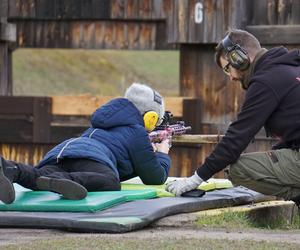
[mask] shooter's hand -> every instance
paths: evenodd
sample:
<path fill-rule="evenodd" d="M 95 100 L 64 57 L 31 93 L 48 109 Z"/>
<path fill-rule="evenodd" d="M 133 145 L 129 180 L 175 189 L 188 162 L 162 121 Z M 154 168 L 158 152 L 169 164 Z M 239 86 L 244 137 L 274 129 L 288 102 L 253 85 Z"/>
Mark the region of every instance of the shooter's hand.
<path fill-rule="evenodd" d="M 186 192 L 197 188 L 203 181 L 198 175 L 196 172 L 195 173 L 193 176 L 186 178 L 181 179 L 168 183 L 166 187 L 166 191 L 173 193 L 176 196 L 180 196 L 181 194 Z"/>
<path fill-rule="evenodd" d="M 155 145 L 154 145 L 156 149 L 157 152 L 161 152 L 167 154 L 169 153 L 170 145 L 170 140 L 168 139 L 163 140 L 161 143 L 155 143 Z"/>

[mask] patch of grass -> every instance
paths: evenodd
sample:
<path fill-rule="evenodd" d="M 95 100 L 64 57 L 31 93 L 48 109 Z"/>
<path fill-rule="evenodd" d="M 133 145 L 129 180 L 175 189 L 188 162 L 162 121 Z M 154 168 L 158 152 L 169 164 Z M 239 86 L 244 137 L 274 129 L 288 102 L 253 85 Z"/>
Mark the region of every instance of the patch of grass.
<path fill-rule="evenodd" d="M 200 216 L 196 223 L 196 227 L 201 228 L 221 228 L 231 230 L 235 230 L 251 228 L 271 229 L 292 230 L 296 229 L 300 229 L 300 218 L 297 213 L 294 213 L 293 218 L 286 218 L 278 216 L 275 218 L 270 218 L 266 217 L 262 218 L 261 216 L 257 217 L 250 214 L 246 212 L 225 212 L 218 215 L 206 216 Z"/>
<path fill-rule="evenodd" d="M 211 249 L 215 250 L 222 249 L 238 250 L 243 249 L 253 250 L 256 249 L 267 250 L 271 249 L 278 250 L 284 249 L 289 250 L 299 249 L 299 245 L 283 243 L 272 243 L 265 241 L 237 240 L 228 240 L 224 239 L 220 240 L 212 239 L 189 239 L 185 238 L 179 239 L 132 239 L 120 238 L 117 240 L 113 239 L 93 238 L 82 238 L 69 238 L 58 240 L 41 240 L 19 246 L 17 249 L 37 249 L 41 250 L 56 249 L 82 249 L 121 250 L 144 249 L 142 250 L 163 249 L 168 250 L 181 249 L 204 249 L 208 250 Z M 10 245 L 12 246 L 6 246 L 5 249 L 16 249 L 16 246 Z M 4 249 L 1 246 L 0 249 Z"/>
<path fill-rule="evenodd" d="M 249 228 L 253 227 L 253 226 L 246 213 L 244 212 L 225 212 L 220 214 L 211 216 L 204 216 L 204 215 L 199 217 L 196 223 L 196 226 L 201 228 L 206 227 L 210 227 L 214 228 L 216 227 L 220 228 L 233 229 L 242 229 Z"/>
<path fill-rule="evenodd" d="M 159 90 L 163 95 L 172 96 L 178 96 L 179 90 L 179 51 L 123 51 L 101 50 L 74 50 L 52 49 L 18 49 L 13 54 L 13 95 L 74 95 L 79 94 L 110 95 L 115 96 L 122 95 L 127 87 L 134 81 L 146 83 Z"/>

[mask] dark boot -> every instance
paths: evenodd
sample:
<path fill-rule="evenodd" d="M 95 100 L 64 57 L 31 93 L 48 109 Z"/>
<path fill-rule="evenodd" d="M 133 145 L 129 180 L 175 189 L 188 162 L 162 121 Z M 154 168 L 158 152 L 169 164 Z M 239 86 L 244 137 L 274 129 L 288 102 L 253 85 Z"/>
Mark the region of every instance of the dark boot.
<path fill-rule="evenodd" d="M 87 191 L 85 187 L 71 180 L 65 179 L 61 179 L 51 178 L 43 176 L 37 178 L 36 183 L 37 187 L 39 190 L 56 192 L 57 193 L 61 194 L 64 198 L 72 200 L 77 200 L 84 199 L 87 195 Z"/>
<path fill-rule="evenodd" d="M 3 203 L 10 204 L 15 200 L 15 192 L 13 184 L 13 172 L 17 170 L 17 167 L 13 165 L 8 164 L 0 155 L 0 199 Z"/>
<path fill-rule="evenodd" d="M 297 206 L 300 206 L 300 196 L 298 196 L 291 199 Z"/>

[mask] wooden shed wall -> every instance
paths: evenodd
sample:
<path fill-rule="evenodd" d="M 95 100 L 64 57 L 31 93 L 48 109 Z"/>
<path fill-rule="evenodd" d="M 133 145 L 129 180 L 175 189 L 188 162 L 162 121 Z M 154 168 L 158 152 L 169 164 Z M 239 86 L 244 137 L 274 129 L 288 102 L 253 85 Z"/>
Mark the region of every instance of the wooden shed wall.
<path fill-rule="evenodd" d="M 166 27 L 164 23 L 160 22 L 127 22 L 117 21 L 113 22 L 109 21 L 59 21 L 15 21 L 17 24 L 17 41 L 18 47 L 35 48 L 66 48 L 99 49 L 128 49 L 143 50 L 166 49 L 172 48 L 174 46 L 166 44 Z"/>
<path fill-rule="evenodd" d="M 220 40 L 225 32 L 229 27 L 234 28 L 244 28 L 248 20 L 248 9 L 252 1 L 246 0 L 189 0 L 191 1 L 174 0 L 172 6 L 172 14 L 168 20 L 168 43 L 199 43 L 203 44 L 208 43 L 215 43 Z M 196 22 L 195 15 L 202 15 L 203 20 Z M 202 9 L 196 11 L 197 7 L 197 3 L 201 3 Z"/>
<path fill-rule="evenodd" d="M 148 20 L 164 19 L 169 15 L 173 0 L 9 0 L 9 18 L 15 18 L 46 19 L 56 19 L 60 20 L 62 19 L 101 20 L 105 19 Z"/>
<path fill-rule="evenodd" d="M 300 1 L 296 0 L 253 0 L 252 2 L 251 15 L 249 19 L 248 25 L 291 25 L 300 24 Z"/>
<path fill-rule="evenodd" d="M 199 97 L 202 99 L 202 113 L 196 115 L 201 115 L 203 126 L 202 133 L 216 133 L 216 131 L 210 131 L 204 128 L 209 126 L 209 124 L 215 124 L 215 128 L 221 132 L 225 130 L 224 125 L 228 124 L 237 113 L 244 96 L 244 92 L 241 88 L 239 83 L 230 82 L 228 78 L 214 62 L 214 45 L 181 45 L 180 52 L 180 95 L 186 96 Z"/>

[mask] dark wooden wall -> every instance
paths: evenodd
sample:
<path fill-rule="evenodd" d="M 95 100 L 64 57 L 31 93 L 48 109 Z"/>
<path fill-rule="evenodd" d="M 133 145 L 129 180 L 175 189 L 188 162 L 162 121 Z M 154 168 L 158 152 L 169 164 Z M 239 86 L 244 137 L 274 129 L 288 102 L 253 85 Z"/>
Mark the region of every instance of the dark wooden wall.
<path fill-rule="evenodd" d="M 248 9 L 251 3 L 251 0 L 194 0 L 185 1 L 179 0 L 174 0 L 171 5 L 172 9 L 171 14 L 168 20 L 168 42 L 173 43 L 187 43 L 191 44 L 196 43 L 198 44 L 215 43 L 220 40 L 225 32 L 229 27 L 234 28 L 244 28 L 248 21 L 248 17 L 249 13 Z M 203 11 L 202 21 L 201 22 L 201 16 L 196 23 L 195 15 L 201 15 Z M 196 5 L 200 3 L 200 9 L 202 5 L 202 10 L 196 11 Z"/>
<path fill-rule="evenodd" d="M 135 0 L 77 0 L 28 0 L 24 1 L 20 0 L 11 0 L 9 3 L 9 9 L 8 20 L 16 24 L 18 28 L 17 35 L 17 41 L 18 47 L 47 48 L 73 48 L 96 49 L 133 49 L 142 50 L 146 49 L 150 50 L 159 49 L 174 49 L 174 45 L 167 43 L 167 29 L 165 20 L 170 10 L 171 0 L 145 0 L 141 1 Z"/>
<path fill-rule="evenodd" d="M 227 76 L 223 74 L 222 70 L 218 68 L 214 61 L 214 45 L 181 45 L 180 50 L 180 95 L 198 97 L 202 100 L 202 113 L 197 115 L 201 115 L 203 126 L 201 130 L 202 133 L 216 133 L 215 129 L 224 132 L 224 125 L 228 124 L 237 113 L 244 95 L 239 84 L 230 82 Z M 214 126 L 215 127 L 214 131 L 209 131 L 209 127 Z"/>
<path fill-rule="evenodd" d="M 9 18 L 50 19 L 59 19 L 57 20 L 65 19 L 76 20 L 74 19 L 88 20 L 122 19 L 149 20 L 165 19 L 169 15 L 171 8 L 172 0 L 49 0 L 9 0 Z"/>
<path fill-rule="evenodd" d="M 166 49 L 173 48 L 166 43 L 166 28 L 163 22 L 147 22 L 141 23 L 133 21 L 132 22 L 112 21 L 63 21 L 59 22 L 55 21 L 22 21 L 17 22 L 18 28 L 17 38 L 18 36 L 18 47 L 35 48 L 71 48 L 75 49 L 79 48 L 84 49 L 128 49 L 143 50 Z"/>

